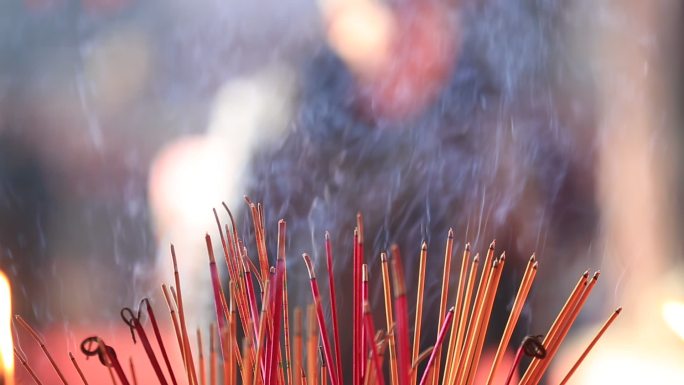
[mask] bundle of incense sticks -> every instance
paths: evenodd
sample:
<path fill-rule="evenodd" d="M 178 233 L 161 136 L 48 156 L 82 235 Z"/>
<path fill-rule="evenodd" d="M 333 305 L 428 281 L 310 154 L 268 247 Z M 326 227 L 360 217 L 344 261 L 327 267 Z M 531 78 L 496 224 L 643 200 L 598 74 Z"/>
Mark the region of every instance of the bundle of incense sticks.
<path fill-rule="evenodd" d="M 380 256 L 385 303 L 371 304 L 369 297 L 369 271 L 365 259 L 363 218 L 359 213 L 353 235 L 353 309 L 338 309 L 333 266 L 332 242 L 327 232 L 324 239 L 329 293 L 321 293 L 312 260 L 304 253 L 303 260 L 309 274 L 312 302 L 307 308 L 293 308 L 293 336 L 288 302 L 286 260 L 286 222 L 278 221 L 275 266 L 271 265 L 266 246 L 266 226 L 262 206 L 246 198 L 253 222 L 257 254 L 256 263 L 248 253 L 232 215 L 223 203 L 231 223 L 223 225 L 214 211 L 228 276 L 225 281 L 221 279 L 210 235 L 205 235 L 215 308 L 216 321 L 210 328 L 208 368 L 200 331 L 197 331 L 197 350 L 193 352 L 185 316 L 175 248 L 171 247 L 175 286 L 161 285 L 176 335 L 176 341 L 163 341 L 151 303 L 143 299 L 137 312 L 125 307 L 120 314 L 132 332 L 140 340 L 156 376 L 161 384 L 217 385 L 222 372 L 222 384 L 277 385 L 371 385 L 474 385 L 499 283 L 506 263 L 505 254 L 495 257 L 495 242 L 491 243 L 482 262 L 479 255 L 472 256 L 468 243 L 463 250 L 456 289 L 450 291 L 449 286 L 455 232 L 449 230 L 446 240 L 436 339 L 430 348 L 420 351 L 421 334 L 434 325 L 423 325 L 427 246 L 424 242 L 420 252 L 414 323 L 409 324 L 409 307 L 401 255 L 397 246 Z M 546 335 L 525 338 L 518 349 L 512 368 L 501 368 L 504 356 L 537 273 L 538 262 L 533 254 L 527 265 L 494 358 L 488 364 L 486 385 L 494 384 L 494 374 L 502 370 L 508 373 L 508 385 L 524 355 L 532 357 L 518 384 L 534 385 L 540 382 L 598 280 L 598 271 L 590 279 L 588 271 L 581 275 Z M 84 340 L 80 348 L 85 355 L 98 357 L 108 370 L 106 375 L 113 384 L 137 384 L 132 360 L 128 375 L 117 357 L 114 348 L 97 336 Z M 338 311 L 352 310 L 352 357 L 341 357 Z M 620 313 L 619 307 L 608 319 L 569 371 L 562 383 L 566 383 L 599 339 Z M 68 383 L 39 335 L 19 315 L 16 322 L 37 341 L 63 383 Z M 173 345 L 177 345 L 183 360 L 183 367 L 173 367 L 166 351 Z M 87 379 L 79 367 L 76 359 L 69 353 L 72 362 L 83 384 L 102 383 L 101 379 Z M 386 322 L 378 327 L 372 319 L 373 308 L 383 307 Z M 22 355 L 15 348 L 15 354 L 37 384 L 41 382 Z M 141 320 L 143 311 L 147 313 L 154 336 L 149 335 Z M 352 373 L 343 373 L 342 361 L 352 365 Z M 161 358 L 154 353 L 153 340 L 161 354 Z M 332 319 L 325 318 L 327 307 Z"/>

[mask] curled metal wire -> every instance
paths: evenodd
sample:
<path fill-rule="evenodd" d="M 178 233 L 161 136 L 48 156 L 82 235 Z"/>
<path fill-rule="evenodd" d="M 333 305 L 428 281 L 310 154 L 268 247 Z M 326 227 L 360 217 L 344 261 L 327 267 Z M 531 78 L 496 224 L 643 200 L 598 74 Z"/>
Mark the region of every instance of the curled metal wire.
<path fill-rule="evenodd" d="M 547 353 L 543 345 L 543 335 L 538 335 L 536 336 L 526 336 L 523 340 L 521 345 L 525 354 L 530 357 L 541 359 L 545 358 Z"/>

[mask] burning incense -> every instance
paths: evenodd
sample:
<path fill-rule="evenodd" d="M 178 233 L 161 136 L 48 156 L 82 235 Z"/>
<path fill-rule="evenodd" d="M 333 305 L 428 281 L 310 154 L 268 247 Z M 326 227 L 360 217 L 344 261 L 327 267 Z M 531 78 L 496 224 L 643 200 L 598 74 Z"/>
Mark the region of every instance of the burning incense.
<path fill-rule="evenodd" d="M 15 357 L 18 359 L 24 368 L 29 374 L 35 382 L 38 385 L 42 385 L 42 383 L 26 360 L 18 351 L 16 347 L 13 348 L 13 349 Z"/>
<path fill-rule="evenodd" d="M 346 362 L 352 366 L 352 384 L 360 385 L 416 385 L 419 376 L 421 385 L 473 385 L 481 357 L 506 259 L 504 254 L 494 258 L 495 243 L 491 242 L 480 271 L 480 259 L 477 254 L 471 259 L 470 244 L 465 246 L 458 276 L 455 304 L 447 311 L 454 232 L 449 231 L 446 243 L 438 312 L 439 327 L 435 345 L 419 353 L 421 336 L 430 325 L 424 325 L 423 318 L 427 261 L 427 245 L 423 242 L 420 253 L 412 347 L 409 332 L 407 292 L 402 259 L 397 245 L 391 247 L 391 262 L 385 253 L 380 254 L 385 318 L 384 328 L 376 331 L 371 310 L 369 268 L 364 259 L 363 218 L 359 213 L 353 239 L 352 309 L 352 356 L 342 357 L 336 298 L 331 239 L 327 232 L 325 239 L 327 273 L 334 340 L 332 345 L 313 263 L 306 253 L 303 258 L 310 280 L 313 301 L 305 310 L 295 307 L 293 342 L 291 347 L 286 262 L 286 224 L 282 219 L 278 223 L 276 266 L 268 266 L 263 209 L 247 199 L 253 222 L 260 268 L 251 261 L 245 240 L 241 238 L 232 215 L 227 209 L 231 224 L 222 226 L 214 210 L 228 273 L 228 293 L 224 292 L 209 233 L 205 236 L 216 319 L 209 329 L 209 360 L 207 364 L 200 328 L 196 330 L 197 348 L 194 356 L 190 347 L 175 249 L 171 247 L 175 287 L 162 287 L 189 385 L 217 385 L 221 372 L 224 385 L 236 384 L 239 376 L 243 384 L 260 385 L 343 385 L 342 364 Z M 598 271 L 590 280 L 586 271 L 578 281 L 545 337 L 527 337 L 518 351 L 507 381 L 510 381 L 524 353 L 533 358 L 518 385 L 538 385 L 598 281 Z M 123 319 L 141 343 L 159 383 L 166 385 L 167 379 L 160 363 L 163 358 L 172 385 L 178 384 L 150 301 L 143 299 L 135 313 L 127 307 L 121 311 Z M 491 366 L 488 370 L 487 385 L 491 385 L 511 338 L 535 279 L 538 263 L 534 254 L 528 262 Z M 107 369 L 113 384 L 129 385 L 129 381 L 113 349 L 98 337 L 89 337 L 81 343 L 81 351 L 88 356 L 97 356 Z M 619 308 L 611 315 L 563 380 L 564 385 L 620 312 Z M 16 320 L 38 343 L 62 382 L 66 385 L 65 378 L 37 333 L 18 315 Z M 158 356 L 141 322 L 142 309 L 147 311 L 162 358 Z M 15 347 L 15 355 L 36 382 L 41 383 Z M 84 385 L 88 384 L 73 355 L 68 354 Z M 133 384 L 137 383 L 133 360 L 129 362 Z M 447 351 L 443 374 L 440 366 L 442 349 Z M 383 368 L 386 348 L 390 350 L 387 368 Z M 418 366 L 426 358 L 427 362 L 421 374 Z M 302 334 L 306 322 L 306 337 Z M 208 363 L 208 382 L 205 367 Z"/>

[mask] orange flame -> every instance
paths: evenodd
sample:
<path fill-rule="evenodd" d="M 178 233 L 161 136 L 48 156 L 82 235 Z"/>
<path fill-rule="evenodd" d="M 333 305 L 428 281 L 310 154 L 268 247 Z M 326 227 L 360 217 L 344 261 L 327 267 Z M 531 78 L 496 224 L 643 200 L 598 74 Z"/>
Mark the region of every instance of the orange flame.
<path fill-rule="evenodd" d="M 11 325 L 11 293 L 9 281 L 5 275 L 0 270 L 0 384 L 9 385 L 14 385 L 14 362 L 13 347 Z"/>

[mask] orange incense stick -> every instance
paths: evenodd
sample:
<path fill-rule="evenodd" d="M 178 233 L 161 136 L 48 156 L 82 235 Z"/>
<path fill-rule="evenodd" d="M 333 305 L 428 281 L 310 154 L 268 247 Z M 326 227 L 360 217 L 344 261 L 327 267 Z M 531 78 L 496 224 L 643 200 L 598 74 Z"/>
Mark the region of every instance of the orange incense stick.
<path fill-rule="evenodd" d="M 385 308 L 386 328 L 388 331 L 388 340 L 390 371 L 390 385 L 398 385 L 398 369 L 396 351 L 396 344 L 395 333 L 391 331 L 394 326 L 391 283 L 389 263 L 386 253 L 382 252 L 380 256 L 381 260 L 381 267 L 383 283 L 383 288 Z"/>
<path fill-rule="evenodd" d="M 416 303 L 416 309 L 414 325 L 414 332 L 411 362 L 416 362 L 420 351 L 420 346 L 422 323 L 423 302 L 425 281 L 425 276 L 427 253 L 427 246 L 426 242 L 423 242 L 421 248 L 419 260 L 419 266 L 417 290 Z M 410 384 L 415 385 L 417 380 L 417 370 L 413 370 L 411 377 Z"/>
<path fill-rule="evenodd" d="M 33 328 L 19 315 L 15 315 L 15 319 L 31 336 L 39 345 L 44 354 L 48 359 L 51 365 L 64 385 L 68 384 L 64 376 L 56 363 L 47 348 L 43 340 Z"/>
<path fill-rule="evenodd" d="M 458 283 L 456 298 L 455 310 L 453 324 L 447 346 L 447 359 L 445 369 L 443 382 L 450 377 L 454 359 L 456 352 L 455 346 L 457 345 L 456 341 L 458 333 L 458 326 L 460 322 L 461 310 L 463 306 L 463 299 L 467 276 L 468 262 L 470 259 L 470 244 L 466 243 L 464 249 Z"/>
<path fill-rule="evenodd" d="M 317 357 L 316 352 L 318 344 L 318 334 L 316 331 L 317 327 L 316 312 L 314 303 L 307 306 L 307 348 L 307 379 L 311 379 L 311 384 L 316 385 L 318 380 L 316 357 Z"/>
<path fill-rule="evenodd" d="M 438 325 L 442 324 L 446 316 L 446 310 L 449 288 L 449 278 L 451 271 L 451 261 L 453 252 L 454 234 L 453 229 L 449 229 L 445 248 L 444 263 L 440 301 Z M 441 355 L 442 350 L 440 346 L 435 348 L 435 358 L 434 369 L 432 373 L 430 384 L 437 385 L 440 377 Z"/>
<path fill-rule="evenodd" d="M 500 280 L 505 264 L 505 254 L 502 254 L 498 261 L 498 268 L 493 268 L 492 281 L 493 281 L 490 285 L 489 290 L 485 299 L 485 304 L 483 307 L 483 314 L 481 324 L 479 329 L 475 347 L 474 354 L 468 377 L 467 385 L 471 385 L 473 383 L 479 362 L 484 343 L 485 336 L 491 319 L 491 314 L 495 298 L 499 285 Z"/>
<path fill-rule="evenodd" d="M 542 344 L 546 348 L 548 348 L 552 339 L 561 327 L 567 314 L 573 309 L 587 284 L 588 271 L 585 271 L 578 281 L 552 325 L 545 337 Z M 529 365 L 519 383 L 521 385 L 525 384 L 533 374 L 539 364 L 539 359 L 534 358 Z"/>
<path fill-rule="evenodd" d="M 303 367 L 302 332 L 302 310 L 300 307 L 296 307 L 293 314 L 294 320 L 294 351 L 293 370 L 298 373 Z"/>
<path fill-rule="evenodd" d="M 622 308 L 620 307 L 615 310 L 597 333 L 591 342 L 586 348 L 582 354 L 575 363 L 561 382 L 560 385 L 565 385 L 586 357 L 613 322 L 621 312 Z"/>
<path fill-rule="evenodd" d="M 333 271 L 333 260 L 332 247 L 330 238 L 330 234 L 326 231 L 325 236 L 325 240 L 326 260 L 329 284 L 329 293 L 331 304 L 332 322 L 335 351 L 335 360 L 337 376 L 340 384 L 344 384 L 342 369 L 342 364 L 341 347 L 339 333 L 339 325 L 337 312 L 336 293 L 334 276 Z"/>
<path fill-rule="evenodd" d="M 262 299 L 261 317 L 259 321 L 257 348 L 255 358 L 256 362 L 255 367 L 255 372 L 253 376 L 253 384 L 256 384 L 260 382 L 265 383 L 266 369 L 264 365 L 265 361 L 263 354 L 265 350 L 267 331 L 267 324 L 269 320 L 269 312 L 270 296 L 271 292 L 269 289 L 270 280 L 267 280 L 264 285 L 264 295 Z"/>
<path fill-rule="evenodd" d="M 290 334 L 289 311 L 288 293 L 287 284 L 287 263 L 284 261 L 283 274 L 283 290 L 282 294 L 283 298 L 283 322 L 284 340 L 285 360 L 281 368 L 281 372 L 285 367 L 287 374 L 287 385 L 293 385 L 292 360 L 291 347 Z M 287 255 L 283 254 L 283 258 L 285 259 Z M 283 381 L 282 385 L 285 385 Z"/>
<path fill-rule="evenodd" d="M 486 385 L 491 385 L 498 366 L 503 358 L 522 310 L 537 272 L 537 263 L 534 253 L 528 263 L 524 274 L 510 314 L 508 319 L 494 359 L 487 380 Z"/>
<path fill-rule="evenodd" d="M 197 384 L 197 377 L 194 366 L 194 363 L 191 350 L 185 321 L 185 317 L 183 307 L 181 287 L 176 255 L 174 246 L 171 244 L 171 250 L 174 272 L 174 276 L 176 287 L 177 301 L 179 318 L 179 322 L 181 330 L 181 336 L 183 341 L 184 351 L 186 359 L 186 371 L 188 375 L 188 380 L 191 385 Z"/>
<path fill-rule="evenodd" d="M 453 348 L 454 354 L 454 358 L 448 362 L 447 373 L 447 379 L 446 384 L 450 385 L 454 383 L 456 378 L 459 367 L 463 354 L 463 342 L 465 339 L 466 326 L 469 320 L 468 317 L 477 273 L 479 264 L 479 254 L 476 254 L 472 260 L 465 293 L 464 294 L 463 306 L 459 317 L 459 321 L 456 339 L 454 341 L 455 345 Z"/>
<path fill-rule="evenodd" d="M 479 332 L 482 326 L 485 311 L 486 301 L 492 289 L 493 283 L 495 279 L 495 270 L 499 270 L 499 263 L 496 259 L 488 270 L 486 266 L 483 272 L 483 279 L 486 274 L 486 283 L 481 287 L 482 292 L 477 294 L 483 294 L 476 299 L 480 302 L 474 304 L 476 312 L 472 317 L 467 340 L 465 341 L 464 352 L 461 358 L 457 380 L 457 384 L 467 384 L 470 368 L 474 358 Z"/>
<path fill-rule="evenodd" d="M 175 309 L 174 302 L 172 302 L 171 295 L 169 294 L 169 290 L 165 283 L 161 285 L 162 289 L 167 305 L 169 309 L 176 336 L 182 359 L 185 363 L 185 357 L 181 333 Z"/>
<path fill-rule="evenodd" d="M 547 350 L 547 357 L 541 362 L 529 383 L 534 385 L 539 383 L 549 365 L 574 322 L 581 311 L 593 288 L 596 284 L 600 274 L 598 270 L 589 282 L 573 309 L 563 322 L 559 331 L 552 339 Z"/>

